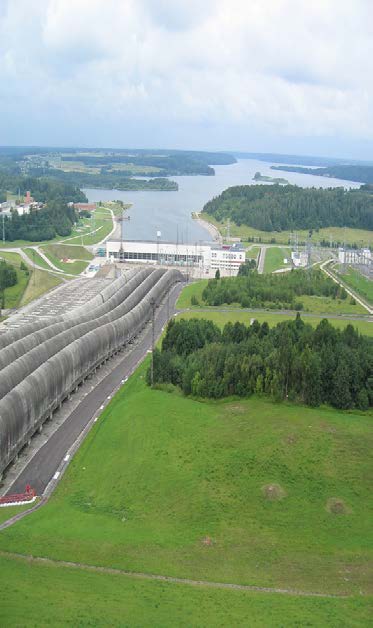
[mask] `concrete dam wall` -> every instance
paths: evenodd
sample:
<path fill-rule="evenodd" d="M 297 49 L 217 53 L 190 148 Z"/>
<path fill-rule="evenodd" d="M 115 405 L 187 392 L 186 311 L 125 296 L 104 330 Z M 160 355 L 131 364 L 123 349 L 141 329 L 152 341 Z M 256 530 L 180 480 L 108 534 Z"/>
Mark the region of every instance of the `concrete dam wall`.
<path fill-rule="evenodd" d="M 19 329 L 12 330 L 0 337 L 0 475 L 5 470 L 31 438 L 60 405 L 82 382 L 104 362 L 128 344 L 143 328 L 150 319 L 152 311 L 151 302 L 159 304 L 165 294 L 175 282 L 184 280 L 179 270 L 147 269 L 133 271 L 119 278 L 109 285 L 87 305 L 62 316 L 45 319 L 28 324 Z"/>

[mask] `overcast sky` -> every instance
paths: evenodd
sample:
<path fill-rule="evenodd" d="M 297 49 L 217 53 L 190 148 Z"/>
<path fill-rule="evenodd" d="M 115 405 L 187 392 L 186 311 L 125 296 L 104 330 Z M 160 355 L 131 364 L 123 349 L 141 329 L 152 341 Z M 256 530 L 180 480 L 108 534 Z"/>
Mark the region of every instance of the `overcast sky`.
<path fill-rule="evenodd" d="M 287 152 L 373 159 L 373 0 L 0 0 L 0 145 L 60 145 L 182 148 Z"/>

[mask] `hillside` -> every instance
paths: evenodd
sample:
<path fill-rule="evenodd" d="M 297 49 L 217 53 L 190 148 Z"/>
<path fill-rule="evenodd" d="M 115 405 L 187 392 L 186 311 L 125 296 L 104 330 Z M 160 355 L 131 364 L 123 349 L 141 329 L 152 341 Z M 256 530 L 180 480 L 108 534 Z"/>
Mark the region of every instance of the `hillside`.
<path fill-rule="evenodd" d="M 237 225 L 245 225 L 268 232 L 298 229 L 307 229 L 312 230 L 330 226 L 358 228 L 362 229 L 373 230 L 373 195 L 364 190 L 356 190 L 346 191 L 342 188 L 317 189 L 313 188 L 306 189 L 291 185 L 282 186 L 278 185 L 232 186 L 210 201 L 203 207 L 203 212 L 219 221 L 223 221 L 229 218 Z"/>

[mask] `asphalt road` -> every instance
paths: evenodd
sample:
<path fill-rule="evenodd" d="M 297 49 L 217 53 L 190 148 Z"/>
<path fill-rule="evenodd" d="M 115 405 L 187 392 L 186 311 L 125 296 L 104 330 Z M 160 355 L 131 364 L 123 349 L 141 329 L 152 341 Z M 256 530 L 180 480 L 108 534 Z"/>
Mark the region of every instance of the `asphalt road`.
<path fill-rule="evenodd" d="M 88 424 L 94 415 L 98 413 L 100 407 L 107 399 L 120 385 L 122 380 L 130 375 L 151 347 L 152 339 L 152 331 L 149 325 L 129 354 L 123 356 L 123 360 L 90 392 L 86 396 L 60 427 L 36 453 L 18 477 L 9 488 L 7 494 L 24 492 L 25 487 L 28 483 L 35 491 L 37 495 L 42 495 L 45 489 L 56 472 L 67 452 Z M 162 328 L 167 321 L 167 314 L 173 315 L 175 311 L 175 304 L 184 284 L 178 284 L 171 289 L 169 297 L 169 305 L 166 301 L 156 310 L 155 319 L 155 333 L 157 339 L 160 335 Z"/>

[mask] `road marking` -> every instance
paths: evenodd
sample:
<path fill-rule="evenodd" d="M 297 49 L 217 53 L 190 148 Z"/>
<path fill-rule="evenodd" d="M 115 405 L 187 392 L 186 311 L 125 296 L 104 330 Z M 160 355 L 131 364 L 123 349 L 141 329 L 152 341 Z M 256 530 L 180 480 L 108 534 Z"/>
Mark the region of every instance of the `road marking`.
<path fill-rule="evenodd" d="M 58 479 L 59 475 L 60 477 L 60 472 L 58 471 L 54 474 L 53 479 Z"/>

